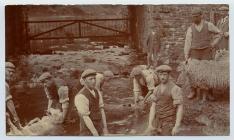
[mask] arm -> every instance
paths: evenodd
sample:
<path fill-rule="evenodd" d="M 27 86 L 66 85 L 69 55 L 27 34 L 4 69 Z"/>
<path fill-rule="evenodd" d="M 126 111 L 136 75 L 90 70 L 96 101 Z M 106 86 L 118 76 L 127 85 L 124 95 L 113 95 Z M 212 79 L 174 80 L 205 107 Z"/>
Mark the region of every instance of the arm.
<path fill-rule="evenodd" d="M 15 109 L 14 103 L 13 103 L 12 99 L 9 99 L 6 103 L 6 105 L 11 114 L 12 115 L 15 122 L 20 120 L 19 119 L 19 118 Z"/>
<path fill-rule="evenodd" d="M 101 113 L 103 126 L 103 130 L 104 134 L 108 134 L 107 122 L 106 121 L 106 116 L 104 108 L 103 93 L 100 91 L 98 91 L 99 95 L 99 104 Z"/>
<path fill-rule="evenodd" d="M 46 86 L 44 84 L 44 89 L 46 96 L 48 100 L 47 111 L 48 114 L 49 110 L 51 107 L 53 103 L 52 99 L 51 98 L 50 94 Z"/>
<path fill-rule="evenodd" d="M 68 86 L 60 86 L 58 90 L 59 100 L 59 101 L 62 105 L 62 110 L 63 116 L 62 123 L 65 119 L 68 111 L 69 105 L 69 96 L 68 98 L 69 91 Z"/>
<path fill-rule="evenodd" d="M 212 33 L 214 33 L 214 37 L 211 43 L 211 46 L 214 47 L 220 40 L 220 38 L 221 40 L 224 35 L 224 33 L 219 30 L 218 27 L 216 27 L 213 23 L 209 22 L 208 23 L 208 30 Z"/>
<path fill-rule="evenodd" d="M 90 131 L 94 136 L 98 136 L 98 132 L 97 132 L 96 128 L 95 128 L 93 123 L 89 116 L 90 115 L 89 106 L 89 100 L 83 95 L 78 93 L 78 94 L 75 98 L 74 102 L 76 107 L 78 111 L 79 116 L 82 118 L 83 118 L 85 124 Z"/>
<path fill-rule="evenodd" d="M 148 128 L 155 128 L 153 127 L 153 123 L 155 116 L 156 112 L 156 108 L 154 107 L 156 107 L 156 103 L 154 102 L 153 102 L 150 109 L 149 120 L 148 124 Z"/>
<path fill-rule="evenodd" d="M 90 131 L 93 135 L 94 136 L 98 136 L 98 132 L 97 132 L 96 128 L 95 128 L 93 123 L 89 116 L 83 116 L 83 121 L 84 119 L 85 124 Z"/>
<path fill-rule="evenodd" d="M 48 113 L 50 109 L 53 103 L 54 102 L 50 99 L 48 99 L 48 103 L 47 110 Z"/>
<path fill-rule="evenodd" d="M 108 134 L 108 129 L 106 119 L 106 115 L 104 109 L 105 108 L 101 108 L 101 113 L 102 117 L 103 127 L 104 134 Z"/>
<path fill-rule="evenodd" d="M 12 115 L 13 117 L 13 121 L 15 122 L 13 122 L 16 126 L 17 128 L 21 130 L 22 128 L 22 126 L 21 126 L 19 118 L 17 112 L 16 112 L 14 104 L 12 100 L 11 99 L 7 101 L 6 104 L 6 105 L 8 109 Z M 6 120 L 8 121 L 9 124 L 10 119 Z"/>
<path fill-rule="evenodd" d="M 186 61 L 188 60 L 190 53 L 192 38 L 192 31 L 191 27 L 189 27 L 186 34 L 185 42 L 184 49 L 184 53 Z"/>
<path fill-rule="evenodd" d="M 10 93 L 10 90 L 8 85 L 6 85 L 5 89 L 6 97 L 5 102 L 6 100 L 6 106 L 9 111 L 9 112 L 13 117 L 15 125 L 17 125 L 18 128 L 21 129 L 21 126 L 19 118 L 15 108 L 14 103 L 12 99 L 12 97 Z M 9 115 L 7 112 L 7 117 L 8 115 L 7 119 L 9 120 Z"/>
<path fill-rule="evenodd" d="M 68 111 L 69 105 L 69 101 L 65 101 L 67 102 L 63 102 L 62 105 L 62 120 L 61 120 L 63 123 L 66 118 Z"/>
<path fill-rule="evenodd" d="M 139 100 L 139 96 L 141 95 L 141 88 L 138 82 L 134 77 L 133 80 L 133 89 L 134 99 L 134 103 L 137 104 Z"/>
<path fill-rule="evenodd" d="M 148 70 L 149 74 L 148 72 L 145 78 L 148 90 L 148 92 L 144 99 L 144 102 L 147 101 L 147 100 L 153 92 L 155 87 L 155 81 L 156 83 L 155 78 L 155 76 L 153 72 L 149 71 Z"/>
<path fill-rule="evenodd" d="M 156 108 L 156 104 L 157 103 L 153 102 L 150 109 L 149 117 L 148 126 L 144 133 L 144 135 L 151 135 L 152 130 L 154 130 L 155 129 L 153 125 L 153 122 L 155 117 L 156 111 L 155 106 Z"/>
<path fill-rule="evenodd" d="M 181 88 L 178 87 L 174 89 L 173 88 L 172 95 L 174 107 L 175 105 L 177 109 L 176 116 L 176 120 L 174 128 L 172 130 L 172 135 L 176 135 L 179 131 L 179 127 L 180 127 L 183 116 L 183 101 L 182 92 Z"/>
<path fill-rule="evenodd" d="M 180 127 L 183 116 L 183 105 L 181 104 L 177 106 L 176 120 L 175 127 Z"/>

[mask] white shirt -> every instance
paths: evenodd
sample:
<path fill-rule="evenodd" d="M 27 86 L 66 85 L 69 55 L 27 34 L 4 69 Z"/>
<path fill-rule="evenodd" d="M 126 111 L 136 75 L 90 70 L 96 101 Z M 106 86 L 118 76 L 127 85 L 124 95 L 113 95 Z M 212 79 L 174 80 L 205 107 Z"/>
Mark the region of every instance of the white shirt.
<path fill-rule="evenodd" d="M 208 24 L 208 30 L 213 33 L 218 34 L 222 32 L 212 23 L 207 21 L 202 20 L 200 24 L 197 24 L 199 25 L 192 23 L 195 25 L 195 29 L 199 32 L 201 32 L 202 29 L 204 24 L 203 24 L 204 22 Z M 192 30 L 191 26 L 190 26 L 187 31 L 186 36 L 184 48 L 184 54 L 187 55 L 188 55 L 191 47 L 192 39 Z"/>
<path fill-rule="evenodd" d="M 82 94 L 77 94 L 75 97 L 74 102 L 79 114 L 82 116 L 88 116 L 90 115 L 89 104 L 89 100 Z M 102 95 L 98 90 L 99 102 L 99 107 L 102 108 L 104 107 L 104 104 Z M 95 92 L 92 90 L 88 90 L 92 93 L 91 94 L 95 96 Z"/>

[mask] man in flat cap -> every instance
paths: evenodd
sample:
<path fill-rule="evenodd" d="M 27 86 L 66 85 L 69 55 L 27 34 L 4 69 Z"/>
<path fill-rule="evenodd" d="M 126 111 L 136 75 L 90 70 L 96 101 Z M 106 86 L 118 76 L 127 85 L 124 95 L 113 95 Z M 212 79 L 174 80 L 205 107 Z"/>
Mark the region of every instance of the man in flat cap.
<path fill-rule="evenodd" d="M 139 101 L 144 99 L 144 97 L 149 97 L 146 95 L 149 95 L 153 93 L 153 90 L 155 86 L 159 83 L 157 75 L 155 74 L 153 69 L 147 69 L 147 66 L 145 65 L 138 65 L 133 68 L 130 74 L 131 78 L 133 78 L 133 86 L 134 102 L 136 106 L 138 105 Z"/>
<path fill-rule="evenodd" d="M 183 101 L 182 92 L 181 88 L 176 85 L 175 83 L 170 80 L 169 79 L 170 72 L 172 71 L 171 67 L 167 65 L 162 65 L 156 68 L 160 81 L 159 85 L 155 87 L 152 97 L 152 104 L 150 109 L 148 126 L 145 132 L 146 135 L 166 135 L 166 136 L 170 135 L 174 135 L 178 134 L 181 123 L 183 116 Z"/>
<path fill-rule="evenodd" d="M 62 110 L 62 116 L 63 116 L 60 123 L 63 123 L 66 118 L 69 106 L 69 89 L 65 81 L 59 77 L 53 77 L 50 72 L 44 72 L 39 78 L 38 80 L 42 83 L 43 83 L 44 91 L 48 100 L 48 104 L 46 112 L 49 114 L 51 108 L 60 109 L 61 112 Z"/>
<path fill-rule="evenodd" d="M 218 13 L 221 17 L 221 18 L 217 23 L 217 27 L 225 34 L 222 36 L 218 36 L 220 37 L 217 43 L 217 48 L 220 49 L 224 49 L 229 50 L 229 18 L 228 14 L 229 8 L 227 6 L 223 6 L 219 8 L 219 13 Z"/>
<path fill-rule="evenodd" d="M 74 100 L 78 113 L 80 117 L 80 135 L 83 136 L 99 136 L 104 134 L 104 135 L 108 134 L 106 119 L 104 108 L 104 104 L 102 94 L 96 90 L 96 71 L 92 69 L 86 69 L 81 75 L 81 79 L 80 81 L 83 86 L 84 84 L 84 86 L 75 97 L 75 100 Z"/>
<path fill-rule="evenodd" d="M 137 125 L 138 125 L 139 121 L 141 121 L 141 117 L 143 113 L 148 111 L 149 110 L 145 110 L 147 106 L 145 106 L 141 103 L 147 103 L 146 101 L 149 101 L 148 98 L 152 94 L 155 87 L 159 82 L 158 78 L 153 69 L 148 69 L 146 65 L 136 65 L 132 70 L 130 74 L 130 76 L 133 80 L 133 89 L 134 103 L 135 107 L 134 114 L 135 117 L 133 123 L 133 127 Z M 136 130 L 132 130 L 133 132 Z M 146 105 L 148 104 L 144 104 Z"/>
<path fill-rule="evenodd" d="M 202 13 L 200 9 L 193 9 L 192 14 L 193 23 L 192 24 L 188 29 L 186 35 L 184 50 L 185 59 L 187 62 L 189 58 L 193 59 L 204 60 L 211 60 L 213 56 L 212 50 L 213 51 L 215 45 L 214 42 L 210 42 L 212 41 L 211 38 L 213 34 L 218 34 L 222 35 L 223 34 L 213 23 L 206 21 L 202 19 Z M 192 89 L 190 93 L 187 97 L 190 99 L 191 99 L 195 96 L 196 92 L 196 88 L 194 87 L 192 87 Z M 207 96 L 211 98 L 212 100 L 212 96 Z"/>
<path fill-rule="evenodd" d="M 11 120 L 15 126 L 16 125 L 18 129 L 21 129 L 22 128 L 20 122 L 20 120 L 16 111 L 13 100 L 12 96 L 10 92 L 10 87 L 9 85 L 14 79 L 15 65 L 14 64 L 10 62 L 6 62 L 5 65 L 5 73 L 6 79 L 5 84 L 6 100 L 5 98 L 6 104 L 6 110 L 7 120 L 7 124 L 11 123 Z M 9 131 L 8 129 L 7 131 Z"/>

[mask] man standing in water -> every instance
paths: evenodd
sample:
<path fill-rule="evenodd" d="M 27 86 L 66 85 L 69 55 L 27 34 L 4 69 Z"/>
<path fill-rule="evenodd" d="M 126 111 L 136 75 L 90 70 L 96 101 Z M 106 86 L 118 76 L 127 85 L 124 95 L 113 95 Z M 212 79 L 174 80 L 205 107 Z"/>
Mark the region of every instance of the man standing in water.
<path fill-rule="evenodd" d="M 80 117 L 80 135 L 83 136 L 99 136 L 103 134 L 103 132 L 105 136 L 108 132 L 105 114 L 104 110 L 104 106 L 102 94 L 96 90 L 96 71 L 92 69 L 86 69 L 81 75 L 81 84 L 84 85 L 84 86 L 75 97 L 74 101 Z"/>
<path fill-rule="evenodd" d="M 176 85 L 175 83 L 170 80 L 169 79 L 170 72 L 173 70 L 167 65 L 162 65 L 156 68 L 160 80 L 160 84 L 154 89 L 152 100 L 152 104 L 150 109 L 148 127 L 145 132 L 146 135 L 151 134 L 162 135 L 166 136 L 171 135 L 176 135 L 179 131 L 179 127 L 180 127 L 183 116 L 183 101 L 182 92 L 181 88 Z M 153 122 L 155 122 L 155 127 L 153 123 Z"/>
<path fill-rule="evenodd" d="M 5 66 L 6 74 L 6 79 L 5 83 L 6 97 L 5 102 L 6 100 L 6 110 L 7 120 L 7 124 L 10 125 L 11 121 L 12 120 L 13 120 L 13 124 L 19 129 L 21 129 L 21 126 L 19 118 L 17 113 L 15 107 L 12 97 L 11 93 L 10 92 L 10 88 L 9 83 L 14 79 L 13 76 L 15 71 L 15 67 L 13 63 L 9 62 L 6 62 Z"/>

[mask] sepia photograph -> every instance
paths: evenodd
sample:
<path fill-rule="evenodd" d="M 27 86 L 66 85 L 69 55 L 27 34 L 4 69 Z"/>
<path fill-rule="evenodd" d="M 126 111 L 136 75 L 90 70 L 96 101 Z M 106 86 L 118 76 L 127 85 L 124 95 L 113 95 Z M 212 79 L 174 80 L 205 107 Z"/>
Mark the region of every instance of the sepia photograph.
<path fill-rule="evenodd" d="M 230 136 L 230 78 L 229 45 L 229 4 L 210 4 L 155 4 L 133 5 L 109 5 L 105 4 L 87 5 L 52 5 L 5 5 L 5 114 L 1 115 L 5 118 L 6 137 L 19 136 Z"/>

